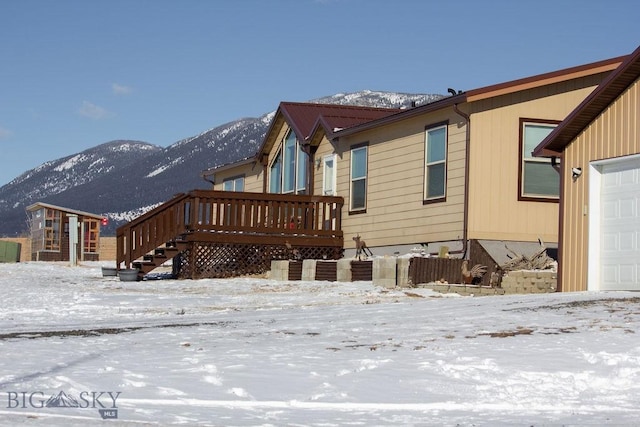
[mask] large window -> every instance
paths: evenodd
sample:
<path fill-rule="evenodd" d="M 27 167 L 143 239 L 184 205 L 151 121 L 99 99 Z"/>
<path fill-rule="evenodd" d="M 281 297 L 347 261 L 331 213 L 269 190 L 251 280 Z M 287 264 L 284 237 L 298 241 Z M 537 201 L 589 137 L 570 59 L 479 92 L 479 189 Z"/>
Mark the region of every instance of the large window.
<path fill-rule="evenodd" d="M 559 174 L 555 169 L 551 163 L 551 159 L 544 157 L 536 157 L 531 154 L 536 146 L 556 127 L 558 122 L 523 119 L 520 119 L 520 187 L 519 200 L 549 200 L 554 201 L 558 200 L 559 194 Z"/>
<path fill-rule="evenodd" d="M 366 207 L 367 175 L 367 159 L 368 147 L 364 145 L 351 148 L 351 165 L 350 188 L 350 211 L 364 211 Z"/>
<path fill-rule="evenodd" d="M 446 195 L 446 176 L 447 144 L 447 123 L 443 123 L 428 127 L 425 129 L 425 170 L 424 174 L 425 180 L 424 188 L 425 190 L 424 199 L 429 202 L 444 199 Z"/>
<path fill-rule="evenodd" d="M 237 176 L 239 177 L 234 177 L 223 180 L 223 191 L 235 191 L 240 192 L 244 191 L 244 180 L 245 180 L 244 176 Z"/>
<path fill-rule="evenodd" d="M 270 168 L 270 180 L 269 193 L 281 193 L 282 189 L 282 153 L 283 152 L 279 151 L 273 161 Z"/>
<path fill-rule="evenodd" d="M 287 193 L 306 194 L 306 190 L 308 155 L 303 151 L 302 146 L 297 140 L 293 132 L 289 131 L 283 142 L 270 167 L 269 186 L 270 193 Z"/>

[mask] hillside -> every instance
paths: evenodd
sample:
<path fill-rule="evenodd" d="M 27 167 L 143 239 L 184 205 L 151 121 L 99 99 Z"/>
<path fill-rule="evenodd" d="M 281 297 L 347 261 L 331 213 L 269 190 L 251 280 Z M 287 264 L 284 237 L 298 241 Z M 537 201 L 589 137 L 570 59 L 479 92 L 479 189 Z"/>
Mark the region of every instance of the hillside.
<path fill-rule="evenodd" d="M 145 142 L 121 140 L 108 142 L 84 151 L 47 162 L 24 173 L 0 188 L 0 236 L 15 236 L 27 233 L 25 207 L 37 202 L 44 202 L 103 215 L 110 218 L 109 226 L 102 230 L 104 234 L 114 234 L 116 227 L 170 198 L 177 193 L 198 189 L 207 189 L 211 186 L 201 178 L 200 172 L 209 168 L 243 159 L 255 153 L 262 141 L 274 113 L 273 111 L 256 118 L 243 118 L 214 127 L 195 136 L 187 137 L 165 148 Z M 410 94 L 387 92 L 362 91 L 357 93 L 337 94 L 309 101 L 311 102 L 393 108 L 409 107 L 411 103 L 422 104 L 439 99 L 442 95 Z"/>

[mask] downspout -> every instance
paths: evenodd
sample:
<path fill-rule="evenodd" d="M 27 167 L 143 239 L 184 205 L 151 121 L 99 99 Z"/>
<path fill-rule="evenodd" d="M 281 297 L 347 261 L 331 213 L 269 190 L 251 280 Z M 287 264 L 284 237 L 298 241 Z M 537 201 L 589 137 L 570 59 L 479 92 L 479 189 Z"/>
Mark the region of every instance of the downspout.
<path fill-rule="evenodd" d="M 563 260 L 564 232 L 564 222 L 565 200 L 564 194 L 565 176 L 564 171 L 565 163 L 563 160 L 559 166 L 560 179 L 559 200 L 559 213 L 558 240 L 557 265 L 558 263 L 557 272 L 557 285 L 556 292 L 563 292 Z M 557 163 L 555 156 L 552 161 Z"/>
<path fill-rule="evenodd" d="M 466 121 L 465 162 L 464 198 L 463 217 L 463 248 L 461 252 L 463 253 L 463 259 L 467 259 L 468 241 L 468 229 L 469 207 L 469 180 L 470 158 L 470 116 L 459 109 L 457 102 L 453 107 L 454 112 L 460 116 Z"/>

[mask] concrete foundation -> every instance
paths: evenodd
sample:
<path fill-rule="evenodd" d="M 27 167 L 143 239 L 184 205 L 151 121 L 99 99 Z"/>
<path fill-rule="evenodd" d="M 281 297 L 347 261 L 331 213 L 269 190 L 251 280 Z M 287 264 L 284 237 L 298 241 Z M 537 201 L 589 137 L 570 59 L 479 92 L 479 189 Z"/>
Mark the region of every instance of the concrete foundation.
<path fill-rule="evenodd" d="M 287 281 L 289 272 L 289 260 L 278 260 L 276 261 L 271 261 L 271 268 L 269 276 L 270 279 L 281 281 Z"/>
<path fill-rule="evenodd" d="M 317 260 L 313 259 L 307 259 L 303 260 L 302 271 L 302 281 L 311 281 L 315 280 L 316 274 L 316 268 Z"/>
<path fill-rule="evenodd" d="M 352 282 L 351 264 L 352 258 L 343 258 L 337 261 L 337 282 Z"/>
<path fill-rule="evenodd" d="M 373 268 L 372 275 L 374 284 L 387 288 L 396 288 L 396 277 L 397 273 L 396 270 L 397 258 L 392 257 L 373 258 Z"/>
<path fill-rule="evenodd" d="M 548 270 L 540 270 L 528 271 L 524 270 L 510 272 L 504 276 L 500 287 L 439 283 L 420 284 L 419 288 L 427 288 L 440 293 L 456 293 L 462 295 L 471 295 L 475 296 L 486 295 L 521 294 L 557 292 L 557 272 Z M 372 280 L 374 285 L 389 288 L 406 288 L 413 287 L 409 279 L 409 272 L 410 258 L 381 257 L 372 259 Z M 276 280 L 288 281 L 289 261 L 272 261 L 270 278 Z M 342 282 L 348 282 L 352 280 L 351 265 L 352 258 L 344 258 L 337 261 L 337 281 Z M 315 280 L 316 274 L 317 260 L 304 260 L 302 270 L 302 280 L 307 281 Z"/>

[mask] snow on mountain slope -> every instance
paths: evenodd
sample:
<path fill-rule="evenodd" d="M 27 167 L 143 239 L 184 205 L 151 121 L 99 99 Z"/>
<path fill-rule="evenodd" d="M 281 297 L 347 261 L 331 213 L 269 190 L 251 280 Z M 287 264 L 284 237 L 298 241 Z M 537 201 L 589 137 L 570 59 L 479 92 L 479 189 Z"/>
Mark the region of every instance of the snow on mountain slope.
<path fill-rule="evenodd" d="M 195 136 L 187 137 L 165 148 L 138 141 L 112 141 L 81 152 L 47 162 L 21 175 L 0 188 L 0 236 L 16 236 L 26 231 L 25 208 L 34 202 L 46 202 L 66 207 L 109 216 L 112 220 L 105 233 L 113 233 L 117 226 L 133 215 L 144 213 L 144 207 L 156 206 L 176 194 L 200 188 L 210 188 L 210 184 L 201 179 L 200 172 L 213 167 L 234 162 L 253 155 L 262 142 L 275 111 L 271 111 L 257 118 L 243 118 L 211 128 Z M 412 94 L 372 91 L 338 94 L 316 99 L 309 102 L 394 108 L 408 107 L 413 103 L 420 105 L 440 99 L 442 95 Z"/>

